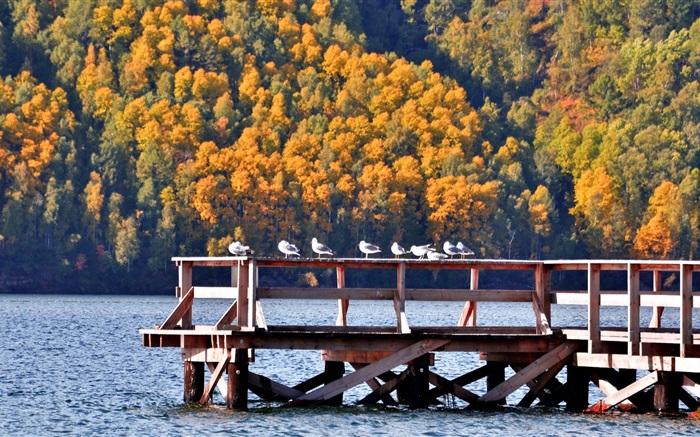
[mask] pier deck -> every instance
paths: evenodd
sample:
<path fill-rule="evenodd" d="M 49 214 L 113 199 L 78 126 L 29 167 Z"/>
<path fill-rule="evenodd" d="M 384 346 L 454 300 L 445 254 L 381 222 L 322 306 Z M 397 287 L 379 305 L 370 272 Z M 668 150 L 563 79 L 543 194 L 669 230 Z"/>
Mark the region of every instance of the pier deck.
<path fill-rule="evenodd" d="M 678 412 L 680 401 L 693 411 L 700 407 L 700 331 L 693 331 L 693 308 L 700 308 L 700 293 L 693 291 L 693 272 L 700 269 L 700 262 L 620 260 L 558 261 L 359 259 L 258 259 L 247 257 L 179 257 L 173 259 L 179 269 L 178 304 L 160 325 L 140 331 L 144 347 L 180 347 L 184 364 L 184 401 L 207 403 L 218 388 L 231 408 L 247 408 L 249 391 L 268 401 L 277 401 L 287 406 L 323 403 L 337 405 L 343 402 L 343 392 L 365 383 L 370 391 L 359 403 L 383 402 L 390 405 L 404 403 L 412 407 L 426 407 L 448 393 L 476 407 L 507 403 L 508 396 L 525 385 L 529 390 L 517 405 L 528 406 L 537 400 L 544 405 L 558 405 L 564 401 L 568 410 L 601 412 L 617 406 L 625 410 Z M 320 350 L 325 371 L 292 388 L 253 372 L 255 349 Z M 265 301 L 272 299 L 327 299 L 338 301 L 335 326 L 295 325 L 292 313 L 286 325 L 267 325 L 265 318 Z M 452 326 L 415 326 L 407 316 L 405 302 L 424 302 L 455 301 L 464 303 L 460 314 Z M 336 288 L 263 287 L 264 277 L 272 269 L 294 269 L 335 272 Z M 531 326 L 480 326 L 477 322 L 477 302 L 512 302 L 531 314 Z M 448 270 L 454 269 L 470 271 L 468 288 L 416 289 L 406 283 L 406 272 L 415 269 Z M 395 323 L 390 326 L 350 325 L 347 316 L 352 301 L 386 301 L 394 307 Z M 443 378 L 433 364 L 435 353 L 478 352 L 484 364 L 454 379 Z M 396 281 L 391 288 L 345 287 L 346 269 L 378 269 L 395 271 Z M 522 289 L 479 289 L 480 271 L 523 270 L 531 282 Z M 216 323 L 205 325 L 193 323 L 193 300 L 214 298 L 230 302 Z M 575 305 L 586 310 L 586 326 L 567 327 L 551 325 L 552 306 Z M 230 268 L 230 284 L 215 287 L 194 285 L 194 268 Z M 559 271 L 578 271 L 586 275 L 587 288 L 582 290 L 552 290 L 552 275 Z M 627 290 L 601 290 L 601 277 L 611 271 L 626 274 Z M 601 325 L 601 308 L 608 306 L 627 307 L 626 318 Z M 664 308 L 677 308 L 678 322 L 670 326 L 661 326 Z M 589 405 L 589 383 L 595 384 L 606 396 Z M 487 390 L 476 394 L 464 386 L 485 377 Z M 653 308 L 649 326 L 640 325 L 640 310 L 645 307 Z M 663 277 L 676 276 L 676 290 L 661 289 Z M 641 290 L 640 277 L 643 272 L 652 278 L 651 290 Z M 556 377 L 566 368 L 565 383 Z M 506 379 L 505 367 L 511 367 L 513 375 Z M 354 371 L 346 374 L 346 362 Z M 210 375 L 206 385 L 206 368 Z"/>

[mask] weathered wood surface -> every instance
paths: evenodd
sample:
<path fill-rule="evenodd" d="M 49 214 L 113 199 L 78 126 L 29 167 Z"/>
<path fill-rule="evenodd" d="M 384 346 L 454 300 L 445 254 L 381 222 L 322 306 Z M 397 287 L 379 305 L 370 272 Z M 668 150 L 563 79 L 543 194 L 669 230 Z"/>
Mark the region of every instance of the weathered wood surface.
<path fill-rule="evenodd" d="M 615 406 L 621 402 L 626 400 L 632 396 L 646 389 L 658 381 L 658 372 L 654 371 L 624 388 L 605 398 L 586 410 L 588 412 L 596 412 L 601 413 Z"/>

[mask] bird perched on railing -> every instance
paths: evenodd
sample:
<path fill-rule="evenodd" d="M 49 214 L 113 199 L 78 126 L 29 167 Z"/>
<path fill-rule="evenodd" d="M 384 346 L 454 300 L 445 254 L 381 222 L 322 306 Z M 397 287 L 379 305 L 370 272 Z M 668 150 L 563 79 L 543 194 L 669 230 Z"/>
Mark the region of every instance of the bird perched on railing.
<path fill-rule="evenodd" d="M 434 250 L 436 249 L 432 247 L 431 248 L 432 244 L 426 244 L 428 245 L 414 246 L 416 245 L 411 246 L 410 251 L 413 255 L 417 256 L 421 259 L 423 259 L 428 252 L 436 251 Z"/>
<path fill-rule="evenodd" d="M 396 242 L 394 242 L 391 247 L 392 252 L 395 256 L 395 258 L 399 258 L 402 255 L 407 253 L 407 251 L 401 246 Z"/>
<path fill-rule="evenodd" d="M 446 254 L 434 251 L 429 251 L 427 254 L 427 258 L 430 260 L 441 260 L 449 258 Z"/>
<path fill-rule="evenodd" d="M 455 245 L 451 244 L 449 241 L 445 241 L 443 245 L 443 249 L 445 253 L 451 257 L 454 255 L 460 255 L 460 256 L 464 253 L 462 249 L 461 249 Z"/>
<path fill-rule="evenodd" d="M 368 258 L 368 255 L 371 254 L 381 252 L 381 249 L 377 246 L 373 244 L 366 242 L 363 239 L 358 245 L 360 251 L 365 254 L 366 258 Z"/>
<path fill-rule="evenodd" d="M 333 256 L 333 251 L 328 247 L 323 244 L 318 242 L 318 240 L 314 237 L 312 240 L 312 250 L 319 255 L 318 258 L 320 259 L 322 254 L 327 254 Z"/>
<path fill-rule="evenodd" d="M 281 240 L 278 244 L 278 248 L 281 252 L 285 254 L 285 258 L 286 258 L 290 255 L 300 256 L 300 250 L 293 244 L 292 244 L 285 240 Z"/>
<path fill-rule="evenodd" d="M 251 251 L 249 246 L 242 245 L 239 241 L 233 241 L 228 247 L 229 252 L 236 256 L 246 256 L 248 252 L 252 253 L 254 251 Z"/>
<path fill-rule="evenodd" d="M 475 254 L 471 249 L 465 246 L 462 242 L 458 242 L 456 246 L 456 247 L 462 251 L 461 258 L 463 258 L 466 256 L 476 255 Z"/>

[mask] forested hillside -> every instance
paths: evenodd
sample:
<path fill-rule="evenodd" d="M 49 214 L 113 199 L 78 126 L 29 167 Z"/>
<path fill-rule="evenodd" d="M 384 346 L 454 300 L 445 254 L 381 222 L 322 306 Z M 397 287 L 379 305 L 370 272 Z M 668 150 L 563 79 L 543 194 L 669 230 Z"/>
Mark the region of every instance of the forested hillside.
<path fill-rule="evenodd" d="M 550 258 L 621 257 L 698 258 L 700 247 L 700 0 L 245 0 L 1 0 L 0 8 L 0 291 L 152 291 L 173 288 L 171 256 L 227 255 L 227 246 L 234 238 L 251 246 L 259 256 L 277 256 L 276 243 L 284 237 L 311 257 L 310 238 L 317 237 L 342 256 L 358 256 L 357 243 L 364 238 L 388 249 L 393 240 L 405 245 L 463 241 L 481 257 L 536 259 Z"/>

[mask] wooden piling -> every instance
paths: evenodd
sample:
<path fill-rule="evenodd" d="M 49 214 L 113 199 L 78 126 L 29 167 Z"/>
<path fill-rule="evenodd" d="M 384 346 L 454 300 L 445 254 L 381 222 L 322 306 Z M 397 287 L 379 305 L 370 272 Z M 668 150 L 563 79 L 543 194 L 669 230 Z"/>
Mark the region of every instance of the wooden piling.
<path fill-rule="evenodd" d="M 205 369 L 205 363 L 201 362 L 184 361 L 184 403 L 190 403 L 199 402 L 204 391 Z"/>
<path fill-rule="evenodd" d="M 228 382 L 227 393 L 228 391 L 227 404 L 228 408 L 239 410 L 245 410 L 248 406 L 248 349 L 236 349 L 233 360 L 229 364 L 227 369 L 228 377 Z"/>

